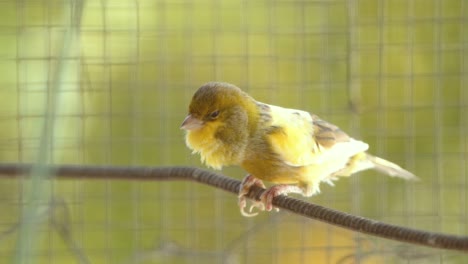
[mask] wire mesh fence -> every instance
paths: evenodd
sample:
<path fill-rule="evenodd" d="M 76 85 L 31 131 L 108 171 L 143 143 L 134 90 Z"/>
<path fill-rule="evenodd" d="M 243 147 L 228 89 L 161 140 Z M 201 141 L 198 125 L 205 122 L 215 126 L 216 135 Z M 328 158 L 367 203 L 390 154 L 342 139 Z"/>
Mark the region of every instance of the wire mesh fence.
<path fill-rule="evenodd" d="M 321 194 L 307 200 L 324 206 L 390 223 L 432 231 L 468 235 L 468 142 L 468 3 L 462 0 L 412 0 L 258 1 L 190 0 L 158 1 L 4 1 L 0 3 L 0 163 L 39 163 L 30 179 L 0 179 L 0 263 L 285 263 L 463 263 L 468 261 L 466 254 L 398 243 L 348 231 L 283 212 L 264 213 L 252 219 L 243 218 L 238 211 L 235 196 L 196 183 L 120 181 L 56 180 L 51 172 L 40 169 L 43 164 L 176 166 L 204 166 L 186 149 L 180 127 L 193 92 L 206 81 L 216 80 L 234 83 L 262 102 L 310 111 L 339 126 L 353 136 L 370 144 L 370 152 L 400 164 L 420 177 L 420 182 L 408 183 L 367 171 L 338 182 L 335 187 L 323 187 Z M 240 179 L 246 174 L 238 168 L 226 168 L 222 173 Z"/>

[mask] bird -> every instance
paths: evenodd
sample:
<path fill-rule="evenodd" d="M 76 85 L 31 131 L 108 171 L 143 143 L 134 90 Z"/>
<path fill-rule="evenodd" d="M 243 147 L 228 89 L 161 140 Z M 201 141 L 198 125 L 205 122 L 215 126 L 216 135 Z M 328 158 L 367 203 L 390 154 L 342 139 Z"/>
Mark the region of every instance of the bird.
<path fill-rule="evenodd" d="M 204 84 L 194 93 L 188 108 L 188 114 L 181 124 L 181 129 L 185 130 L 185 140 L 186 146 L 201 157 L 201 162 L 214 169 L 220 170 L 225 166 L 240 166 L 248 173 L 242 181 L 238 192 L 238 204 L 242 215 L 248 217 L 255 216 L 259 212 L 252 212 L 256 208 L 260 211 L 270 211 L 274 208 L 272 202 L 274 197 L 294 193 L 308 197 L 320 193 L 320 182 L 331 184 L 340 177 L 347 177 L 364 170 L 373 169 L 388 175 L 409 180 L 418 180 L 415 175 L 394 163 L 367 153 L 369 145 L 363 141 L 352 138 L 338 127 L 307 111 L 286 108 L 257 101 L 235 85 L 229 83 L 212 81 Z M 260 201 L 255 201 L 246 212 L 247 203 L 246 198 L 253 185 L 266 189 L 260 196 Z M 263 181 L 275 184 L 267 189 Z"/>

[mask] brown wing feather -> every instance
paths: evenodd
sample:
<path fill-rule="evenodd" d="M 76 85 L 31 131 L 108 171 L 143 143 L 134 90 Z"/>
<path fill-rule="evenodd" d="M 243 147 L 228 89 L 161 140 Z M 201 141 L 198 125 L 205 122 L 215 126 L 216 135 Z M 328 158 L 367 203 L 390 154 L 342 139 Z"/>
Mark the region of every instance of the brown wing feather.
<path fill-rule="evenodd" d="M 325 148 L 329 149 L 337 143 L 342 142 L 348 142 L 350 139 L 350 137 L 338 127 L 321 119 L 317 115 L 312 115 L 314 132 L 314 138 L 319 145 Z"/>

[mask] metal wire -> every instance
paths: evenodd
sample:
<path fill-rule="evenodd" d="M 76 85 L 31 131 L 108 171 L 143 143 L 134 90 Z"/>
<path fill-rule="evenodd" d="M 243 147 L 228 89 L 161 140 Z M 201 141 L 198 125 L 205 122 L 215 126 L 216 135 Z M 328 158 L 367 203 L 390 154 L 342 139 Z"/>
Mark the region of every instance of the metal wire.
<path fill-rule="evenodd" d="M 468 252 L 468 236 L 458 236 L 424 231 L 388 224 L 362 217 L 349 214 L 289 197 L 285 196 L 278 196 L 273 199 L 273 204 L 277 207 L 301 215 L 355 231 L 398 241 L 422 245 L 435 248 L 457 250 Z M 144 167 L 117 167 L 105 166 L 93 167 L 66 165 L 48 167 L 55 174 L 57 179 L 87 179 L 102 180 L 106 179 L 134 181 L 172 181 L 181 180 L 194 181 L 215 187 L 233 193 L 238 193 L 241 181 L 208 171 L 189 167 L 164 167 L 160 168 Z M 0 177 L 16 177 L 27 174 L 33 166 L 22 164 L 0 164 Z M 264 189 L 254 186 L 248 196 L 249 198 L 259 200 Z"/>

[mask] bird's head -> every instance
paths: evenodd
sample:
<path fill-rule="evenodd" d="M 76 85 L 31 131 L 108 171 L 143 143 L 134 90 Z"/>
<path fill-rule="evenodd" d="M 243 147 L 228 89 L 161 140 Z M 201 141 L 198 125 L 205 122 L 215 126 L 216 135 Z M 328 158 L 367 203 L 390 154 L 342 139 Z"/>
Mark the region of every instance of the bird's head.
<path fill-rule="evenodd" d="M 209 82 L 198 89 L 195 93 L 189 107 L 189 112 L 182 124 L 181 128 L 187 131 L 186 136 L 186 145 L 196 153 L 200 153 L 202 161 L 214 168 L 219 169 L 223 166 L 228 165 L 239 164 L 243 158 L 243 154 L 248 142 L 249 135 L 256 129 L 257 119 L 259 115 L 255 100 L 235 86 L 231 84 L 218 82 Z"/>
<path fill-rule="evenodd" d="M 194 94 L 189 107 L 189 114 L 182 123 L 181 128 L 190 131 L 198 130 L 208 125 L 209 126 L 217 127 L 231 123 L 234 125 L 248 120 L 243 120 L 243 116 L 247 117 L 255 108 L 254 100 L 240 89 L 234 85 L 228 83 L 218 82 L 209 82 L 200 87 Z"/>

